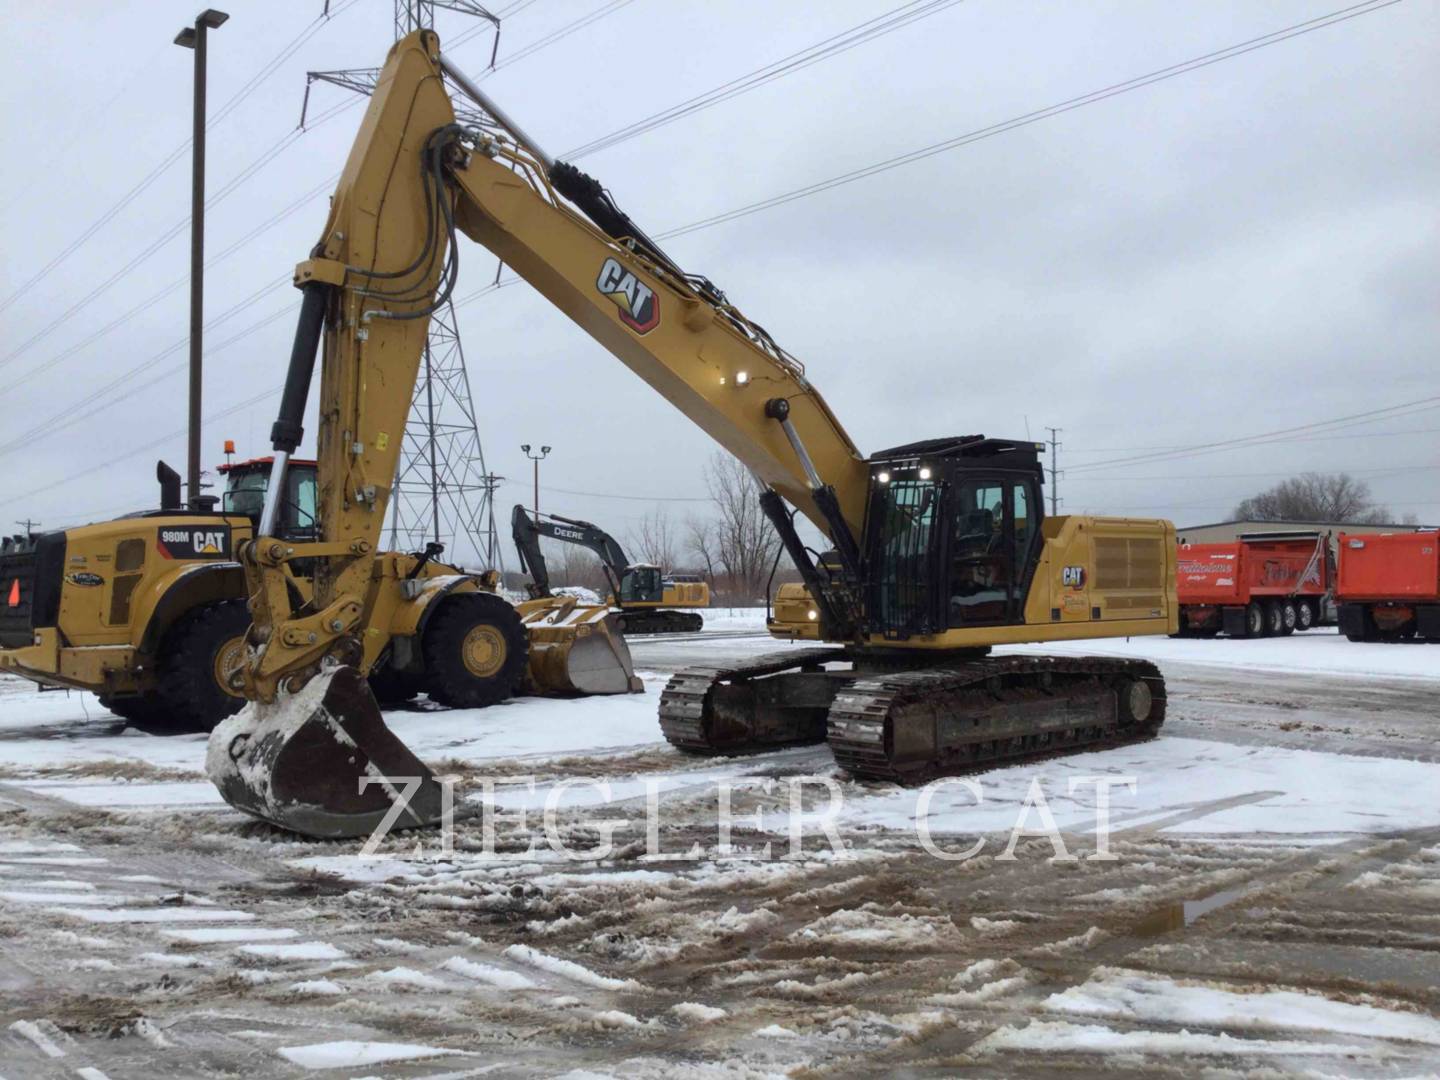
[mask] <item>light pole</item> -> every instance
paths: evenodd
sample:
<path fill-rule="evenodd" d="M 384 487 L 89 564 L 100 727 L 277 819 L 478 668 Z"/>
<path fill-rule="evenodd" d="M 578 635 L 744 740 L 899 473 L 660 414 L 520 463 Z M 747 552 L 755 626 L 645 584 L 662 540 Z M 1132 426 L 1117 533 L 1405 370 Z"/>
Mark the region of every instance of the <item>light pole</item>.
<path fill-rule="evenodd" d="M 183 28 L 174 40 L 175 44 L 194 50 L 194 85 L 192 163 L 191 263 L 190 279 L 189 386 L 187 466 L 188 505 L 199 509 L 200 485 L 202 379 L 203 257 L 206 96 L 206 53 L 207 31 L 218 27 L 228 20 L 228 14 L 214 9 L 207 9 L 196 17 L 194 26 Z"/>
<path fill-rule="evenodd" d="M 538 472 L 539 462 L 547 456 L 552 448 L 548 446 L 542 446 L 538 454 L 532 453 L 532 448 L 530 444 L 522 444 L 521 449 L 533 461 L 534 487 L 534 499 L 533 508 L 534 514 L 537 519 L 539 515 L 538 504 Z"/>

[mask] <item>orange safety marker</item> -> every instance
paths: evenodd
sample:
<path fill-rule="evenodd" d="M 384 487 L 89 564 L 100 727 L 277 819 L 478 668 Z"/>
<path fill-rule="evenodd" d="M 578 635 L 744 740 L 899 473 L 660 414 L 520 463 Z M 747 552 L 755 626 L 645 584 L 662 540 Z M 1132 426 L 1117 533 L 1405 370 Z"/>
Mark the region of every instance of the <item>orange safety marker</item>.
<path fill-rule="evenodd" d="M 21 601 L 20 594 L 20 583 L 18 578 L 12 580 L 12 584 L 8 598 L 8 606 L 13 608 L 19 606 Z"/>

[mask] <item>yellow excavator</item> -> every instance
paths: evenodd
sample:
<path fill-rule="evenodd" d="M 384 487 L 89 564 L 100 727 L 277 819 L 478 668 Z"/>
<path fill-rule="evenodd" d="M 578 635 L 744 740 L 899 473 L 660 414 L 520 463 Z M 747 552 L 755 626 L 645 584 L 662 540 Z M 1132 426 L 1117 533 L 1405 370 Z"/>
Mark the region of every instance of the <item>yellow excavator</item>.
<path fill-rule="evenodd" d="M 709 607 L 709 585 L 694 576 L 682 581 L 652 563 L 631 563 L 617 540 L 594 523 L 558 515 L 534 513 L 518 503 L 512 510 L 512 538 L 524 572 L 529 572 L 533 581 L 525 588 L 533 600 L 552 596 L 547 563 L 539 540 L 545 538 L 582 547 L 596 554 L 611 588 L 607 603 L 619 609 L 618 621 L 622 634 L 691 633 L 703 630 L 703 616 L 687 608 Z"/>
<path fill-rule="evenodd" d="M 251 705 L 211 734 L 207 771 L 230 804 L 284 827 L 316 836 L 360 835 L 388 816 L 397 827 L 433 823 L 441 811 L 441 789 L 429 771 L 385 726 L 363 677 L 383 648 L 375 627 L 402 594 L 374 549 L 396 468 L 399 437 L 420 360 L 427 318 L 455 289 L 458 232 L 488 249 L 755 474 L 764 511 L 805 582 L 820 645 L 679 672 L 663 691 L 658 715 L 665 738 L 685 751 L 730 753 L 827 738 L 838 762 L 856 777 L 913 781 L 981 765 L 1150 737 L 1164 720 L 1165 686 L 1159 670 L 1145 661 L 1082 656 L 988 655 L 991 645 L 1169 633 L 1176 629 L 1174 526 L 1162 520 L 1043 515 L 1037 443 L 972 435 L 931 438 L 862 456 L 796 360 L 706 278 L 681 270 L 617 205 L 598 181 L 550 156 L 446 57 L 434 32 L 419 30 L 391 48 L 339 183 L 323 234 L 294 277 L 304 297 L 280 413 L 272 433 L 278 472 L 298 444 L 316 350 L 324 340 L 319 408 L 319 537 L 305 544 L 274 540 L 275 507 L 267 501 L 255 539 L 241 548 L 254 617 L 243 681 Z M 297 607 L 285 585 L 291 562 L 315 560 L 313 600 Z M 806 515 L 834 548 L 817 560 L 796 532 L 793 513 Z M 458 124 L 447 81 L 485 113 L 479 126 Z"/>

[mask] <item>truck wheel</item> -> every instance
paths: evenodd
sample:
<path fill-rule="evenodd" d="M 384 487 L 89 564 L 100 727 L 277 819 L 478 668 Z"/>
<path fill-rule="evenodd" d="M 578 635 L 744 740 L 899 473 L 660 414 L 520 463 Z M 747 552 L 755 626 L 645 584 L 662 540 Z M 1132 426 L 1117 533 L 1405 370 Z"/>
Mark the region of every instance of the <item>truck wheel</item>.
<path fill-rule="evenodd" d="M 158 663 L 158 699 L 168 715 L 167 728 L 176 731 L 208 731 L 246 704 L 243 693 L 229 686 L 229 677 L 245 659 L 245 636 L 251 621 L 245 600 L 236 599 L 210 604 L 191 611 L 172 626 L 163 640 Z"/>
<path fill-rule="evenodd" d="M 1274 601 L 1269 601 L 1264 605 L 1263 610 L 1265 623 L 1264 630 L 1264 636 L 1278 636 L 1283 633 L 1284 622 L 1283 613 L 1281 605 Z"/>
<path fill-rule="evenodd" d="M 1295 603 L 1296 617 L 1296 630 L 1307 631 L 1313 628 L 1317 621 L 1315 606 L 1313 601 L 1306 599 L 1301 599 Z"/>
<path fill-rule="evenodd" d="M 1266 623 L 1265 613 L 1260 604 L 1254 600 L 1245 607 L 1245 637 L 1250 638 L 1259 637 L 1264 635 Z"/>
<path fill-rule="evenodd" d="M 1365 607 L 1359 607 L 1359 625 L 1357 629 L 1353 616 L 1348 619 L 1348 627 L 1344 632 L 1347 639 L 1352 642 L 1367 642 L 1376 640 L 1378 636 L 1378 629 L 1375 624 L 1370 610 Z M 1347 605 L 1347 610 L 1353 610 Z M 1347 623 L 1342 623 L 1343 628 Z"/>
<path fill-rule="evenodd" d="M 1296 605 L 1292 600 L 1286 599 L 1280 606 L 1282 618 L 1282 627 L 1280 632 L 1287 636 L 1293 634 L 1298 624 L 1298 614 Z"/>
<path fill-rule="evenodd" d="M 470 593 L 446 597 L 426 628 L 422 642 L 426 670 L 425 683 L 432 700 L 451 707 L 474 708 L 496 704 L 511 697 L 522 682 L 527 668 L 529 642 L 518 612 L 501 597 L 486 593 Z"/>

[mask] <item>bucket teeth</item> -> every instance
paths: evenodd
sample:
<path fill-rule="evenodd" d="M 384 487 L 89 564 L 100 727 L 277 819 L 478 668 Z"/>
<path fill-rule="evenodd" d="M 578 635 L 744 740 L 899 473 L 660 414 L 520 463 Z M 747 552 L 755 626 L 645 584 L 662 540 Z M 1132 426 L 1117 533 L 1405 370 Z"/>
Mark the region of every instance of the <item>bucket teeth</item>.
<path fill-rule="evenodd" d="M 436 824 L 442 814 L 442 789 L 428 768 L 386 727 L 368 683 L 354 667 L 336 667 L 321 673 L 294 695 L 283 695 L 274 703 L 254 702 L 213 730 L 207 752 L 206 771 L 229 805 L 289 830 L 313 837 L 334 838 L 370 835 L 401 802 L 390 826 L 396 829 Z"/>

